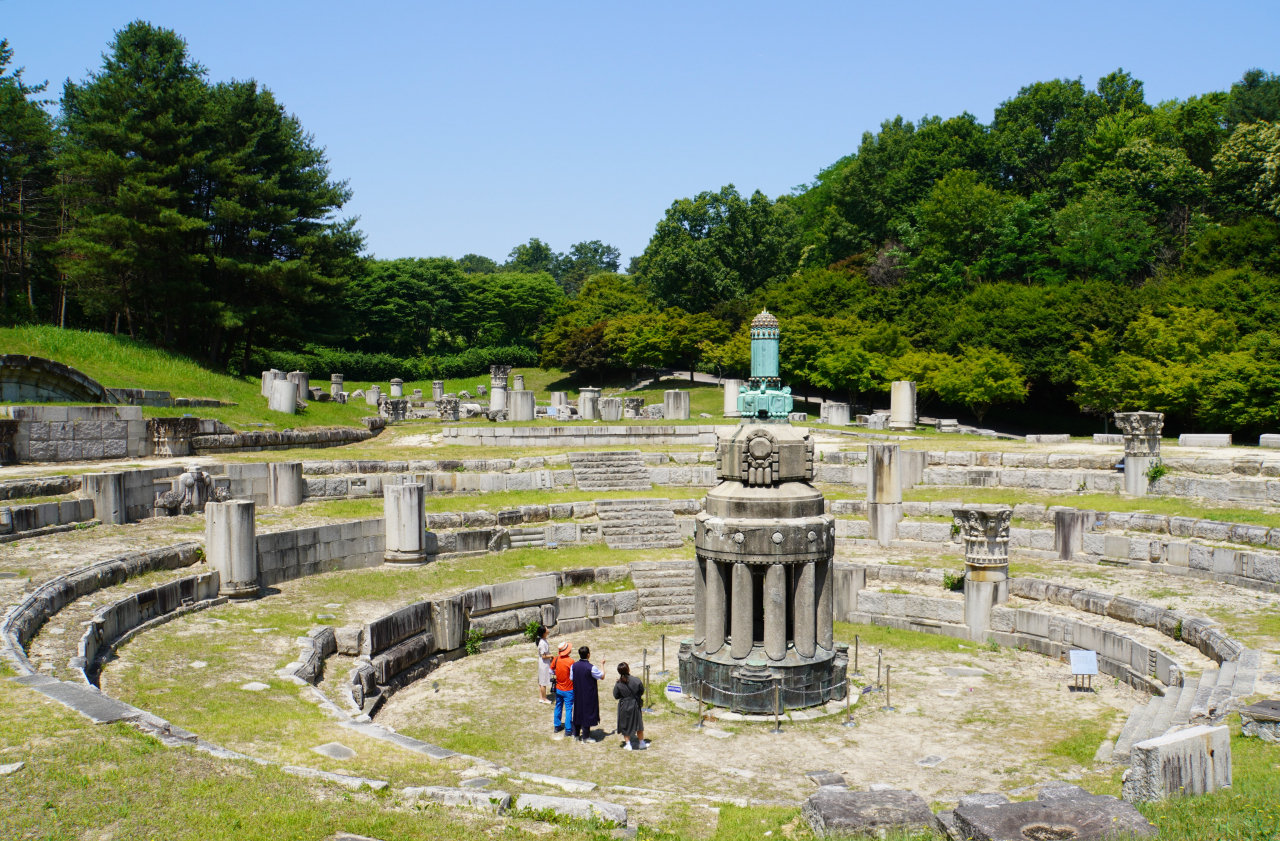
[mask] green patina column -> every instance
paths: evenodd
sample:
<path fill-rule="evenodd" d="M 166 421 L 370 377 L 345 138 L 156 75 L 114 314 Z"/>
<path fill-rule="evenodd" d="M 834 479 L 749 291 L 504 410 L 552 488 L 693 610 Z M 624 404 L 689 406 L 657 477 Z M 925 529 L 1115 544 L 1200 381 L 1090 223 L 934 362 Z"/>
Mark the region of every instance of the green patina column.
<path fill-rule="evenodd" d="M 785 419 L 793 410 L 793 399 L 789 387 L 783 388 L 780 378 L 779 349 L 780 334 L 778 319 L 766 310 L 755 317 L 750 326 L 752 357 L 751 378 L 738 398 L 738 409 L 744 419 Z"/>

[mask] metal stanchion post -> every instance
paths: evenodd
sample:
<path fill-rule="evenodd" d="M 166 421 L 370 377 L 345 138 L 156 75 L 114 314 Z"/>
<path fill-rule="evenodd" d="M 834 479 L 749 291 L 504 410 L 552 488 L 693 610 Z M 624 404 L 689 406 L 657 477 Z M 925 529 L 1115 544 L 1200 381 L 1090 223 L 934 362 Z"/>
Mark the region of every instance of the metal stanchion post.
<path fill-rule="evenodd" d="M 875 691 L 883 691 L 883 686 L 881 678 L 882 672 L 882 658 L 883 650 L 878 648 L 877 653 L 877 676 L 876 680 Z"/>
<path fill-rule="evenodd" d="M 774 684 L 774 702 L 775 727 L 772 732 L 776 734 L 783 732 L 780 726 L 780 688 L 781 682 L 780 680 Z"/>
<path fill-rule="evenodd" d="M 700 681 L 697 686 L 698 706 L 698 718 L 695 726 L 699 729 L 703 727 L 703 706 L 704 702 L 703 697 L 703 687 Z"/>
<path fill-rule="evenodd" d="M 646 664 L 643 668 L 644 678 L 644 693 L 648 705 L 642 709 L 646 712 L 651 712 L 654 710 L 651 692 L 649 668 Z"/>
<path fill-rule="evenodd" d="M 855 667 L 852 676 L 855 677 L 861 677 L 859 666 L 859 654 L 860 640 L 859 635 L 855 635 Z"/>
<path fill-rule="evenodd" d="M 851 706 L 852 682 L 847 680 L 846 683 L 846 721 L 844 724 L 845 727 L 855 727 L 856 723 L 852 717 Z"/>
<path fill-rule="evenodd" d="M 894 711 L 890 698 L 891 680 L 891 665 L 886 666 L 885 704 L 881 709 L 886 712 L 890 712 Z"/>
<path fill-rule="evenodd" d="M 661 637 L 661 644 L 662 670 L 659 674 L 664 677 L 667 673 L 665 666 L 665 633 Z"/>

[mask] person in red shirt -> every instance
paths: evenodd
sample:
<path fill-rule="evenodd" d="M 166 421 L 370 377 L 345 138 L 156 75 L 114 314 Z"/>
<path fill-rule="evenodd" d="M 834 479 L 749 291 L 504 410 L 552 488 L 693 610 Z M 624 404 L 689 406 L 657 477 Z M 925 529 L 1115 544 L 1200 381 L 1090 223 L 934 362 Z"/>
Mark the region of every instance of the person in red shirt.
<path fill-rule="evenodd" d="M 574 696 L 571 669 L 574 662 L 571 655 L 572 647 L 568 641 L 562 641 L 558 647 L 557 653 L 550 663 L 555 684 L 556 696 L 553 717 L 554 732 L 557 737 L 563 737 L 564 732 L 572 727 L 572 719 Z"/>

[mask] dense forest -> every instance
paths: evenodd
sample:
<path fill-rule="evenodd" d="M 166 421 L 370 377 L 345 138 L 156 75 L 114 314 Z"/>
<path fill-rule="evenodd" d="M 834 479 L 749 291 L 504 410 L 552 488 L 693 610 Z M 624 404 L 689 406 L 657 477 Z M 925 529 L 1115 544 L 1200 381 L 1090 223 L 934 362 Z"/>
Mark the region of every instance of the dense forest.
<path fill-rule="evenodd" d="M 990 125 L 968 115 L 890 120 L 802 188 L 775 198 L 727 186 L 673 202 L 644 250 L 623 269 L 620 251 L 595 239 L 559 252 L 537 238 L 515 247 L 503 262 L 477 255 L 383 261 L 367 255 L 356 220 L 341 216 L 351 188 L 331 174 L 322 146 L 256 81 L 211 82 L 177 34 L 138 21 L 115 34 L 99 71 L 64 86 L 59 102 L 22 77 L 9 43 L 0 41 L 0 315 L 6 323 L 41 322 L 120 333 L 200 360 L 219 370 L 249 373 L 266 364 L 360 377 L 470 375 L 497 361 L 562 367 L 599 382 L 647 368 L 678 368 L 741 376 L 750 362 L 744 322 L 765 306 L 782 320 L 784 376 L 796 387 L 878 404 L 892 379 L 914 379 L 927 402 L 997 424 L 1098 430 L 1111 410 L 1164 410 L 1171 430 L 1275 431 L 1280 424 L 1280 136 L 1280 77 L 1252 69 L 1226 90 L 1152 105 L 1140 81 L 1119 69 L 1089 86 L 1077 78 L 1030 83 L 997 107 Z M 1000 423 L 986 413 L 1001 404 Z"/>

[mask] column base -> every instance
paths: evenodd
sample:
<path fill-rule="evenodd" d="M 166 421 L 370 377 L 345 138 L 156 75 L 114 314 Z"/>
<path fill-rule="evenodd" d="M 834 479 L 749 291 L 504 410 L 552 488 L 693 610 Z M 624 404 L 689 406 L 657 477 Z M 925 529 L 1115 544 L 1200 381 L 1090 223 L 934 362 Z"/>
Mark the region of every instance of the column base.
<path fill-rule="evenodd" d="M 1143 496 L 1147 495 L 1149 484 L 1147 476 L 1151 461 L 1151 457 L 1144 457 L 1126 456 L 1124 471 L 1125 493 L 1134 496 Z"/>
<path fill-rule="evenodd" d="M 408 552 L 388 550 L 384 552 L 384 563 L 399 566 L 418 566 L 425 565 L 431 561 L 434 557 L 428 555 L 425 550 L 421 550 L 414 552 Z"/>
<path fill-rule="evenodd" d="M 774 686 L 780 686 L 778 699 L 783 711 L 823 705 L 830 701 L 844 699 L 846 690 L 847 654 L 843 651 L 816 649 L 814 657 L 802 657 L 791 645 L 782 661 L 769 661 L 761 645 L 755 646 L 747 658 L 733 658 L 726 647 L 712 655 L 682 644 L 679 659 L 679 668 L 682 690 L 685 696 L 696 700 L 700 694 L 705 703 L 745 714 L 769 714 L 774 712 Z"/>
<path fill-rule="evenodd" d="M 257 582 L 245 583 L 238 583 L 232 582 L 221 585 L 218 592 L 219 596 L 234 600 L 254 598 L 258 597 L 260 593 L 260 589 Z"/>
<path fill-rule="evenodd" d="M 887 545 L 890 541 L 898 539 L 898 526 L 903 517 L 902 503 L 868 503 L 868 518 L 870 525 L 870 537 L 878 542 L 883 546 Z"/>

